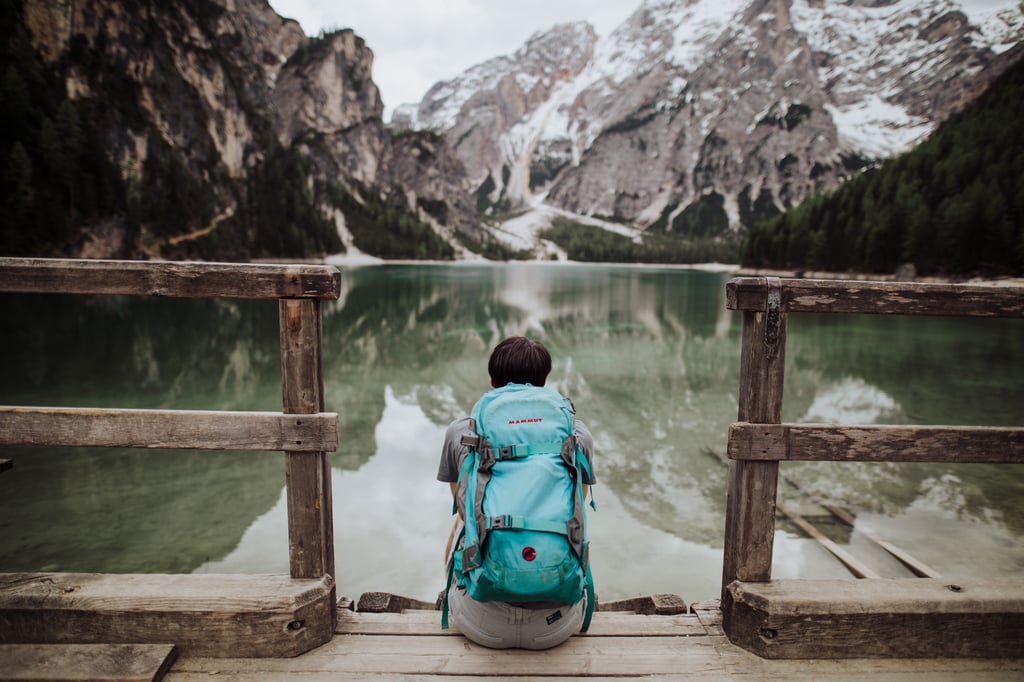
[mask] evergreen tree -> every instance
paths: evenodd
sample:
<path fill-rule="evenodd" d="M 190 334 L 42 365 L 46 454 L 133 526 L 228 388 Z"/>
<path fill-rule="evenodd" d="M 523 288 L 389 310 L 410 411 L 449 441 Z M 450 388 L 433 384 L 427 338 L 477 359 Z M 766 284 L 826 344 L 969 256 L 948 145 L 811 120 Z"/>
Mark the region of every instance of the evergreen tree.
<path fill-rule="evenodd" d="M 977 101 L 942 125 L 917 148 L 849 180 L 838 189 L 811 198 L 780 216 L 756 224 L 747 231 L 742 250 L 742 264 L 751 266 L 800 268 L 819 265 L 832 270 L 856 269 L 872 272 L 890 272 L 902 262 L 913 262 L 920 274 L 1024 274 L 1024 181 L 1024 133 L 1017 121 L 1024 106 L 1024 60 L 1009 68 Z"/>
<path fill-rule="evenodd" d="M 30 241 L 28 234 L 30 229 L 34 206 L 34 192 L 32 182 L 33 170 L 31 160 L 23 145 L 19 142 L 15 142 L 3 166 L 2 183 L 2 207 L 4 218 L 0 223 L 0 244 L 5 245 L 10 255 L 25 255 L 27 245 Z"/>

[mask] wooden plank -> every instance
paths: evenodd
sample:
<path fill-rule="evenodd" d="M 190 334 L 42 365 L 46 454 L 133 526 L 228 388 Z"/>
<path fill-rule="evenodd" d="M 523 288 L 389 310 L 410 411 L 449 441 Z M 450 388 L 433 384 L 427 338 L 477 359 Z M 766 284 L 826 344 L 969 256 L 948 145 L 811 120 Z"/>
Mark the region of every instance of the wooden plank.
<path fill-rule="evenodd" d="M 326 575 L 335 577 L 335 566 L 330 456 L 328 452 L 302 452 L 286 449 L 285 456 L 287 487 L 290 573 L 293 578 L 314 578 Z M 283 408 L 286 413 L 304 415 L 324 412 L 324 391 L 322 361 L 322 319 L 319 300 L 282 299 L 279 305 Z M 336 602 L 332 596 L 331 628 L 337 623 Z"/>
<path fill-rule="evenodd" d="M 0 406 L 0 445 L 76 446 L 142 448 L 175 448 L 217 450 L 280 450 L 313 451 L 336 450 L 338 442 L 337 414 L 323 413 L 299 416 L 268 412 L 104 409 L 80 408 L 18 407 Z"/>
<path fill-rule="evenodd" d="M 728 588 L 732 596 L 729 638 L 735 643 L 765 658 L 973 657 L 1021 657 L 1020 643 L 1024 640 L 1024 577 L 985 579 L 965 579 L 955 584 L 950 581 L 918 578 L 866 580 L 778 580 L 754 583 L 735 582 Z"/>
<path fill-rule="evenodd" d="M 434 603 L 424 601 L 387 592 L 369 591 L 360 595 L 357 605 L 356 610 L 362 613 L 401 613 L 407 609 L 420 610 L 431 610 L 436 608 Z"/>
<path fill-rule="evenodd" d="M 732 644 L 725 637 L 715 639 L 715 647 L 721 657 L 727 673 L 725 679 L 752 680 L 778 680 L 782 682 L 858 682 L 882 680 L 890 682 L 977 682 L 984 680 L 995 682 L 1018 682 L 1024 669 L 1024 659 L 942 658 L 913 658 L 907 659 L 887 658 L 805 659 L 765 659 Z"/>
<path fill-rule="evenodd" d="M 584 671 L 568 675 L 546 675 L 542 678 L 536 675 L 502 675 L 490 676 L 481 674 L 468 677 L 464 675 L 440 675 L 417 673 L 396 673 L 378 674 L 354 673 L 343 671 L 296 673 L 288 673 L 289 682 L 372 682 L 465 682 L 493 677 L 504 682 L 535 682 L 539 679 L 549 682 L 576 682 L 583 679 L 599 682 L 621 682 L 625 679 L 642 679 L 651 680 L 651 676 L 600 675 Z M 281 682 L 282 676 L 278 673 L 267 673 L 252 672 L 231 674 L 231 682 Z M 722 682 L 730 677 L 708 677 L 707 673 L 696 673 L 679 672 L 669 675 L 657 675 L 657 682 L 700 679 L 706 682 Z M 210 682 L 210 673 L 189 672 L 172 675 L 166 679 L 170 682 Z M 987 682 L 985 678 L 978 678 L 980 682 Z M 933 679 L 927 680 L 921 682 L 937 682 Z M 1007 682 L 1005 677 L 999 682 Z M 948 682 L 940 678 L 939 682 Z"/>
<path fill-rule="evenodd" d="M 172 575 L 41 573 L 0 573 L 0 643 L 174 643 L 183 654 L 220 657 L 229 656 L 264 657 L 295 656 L 329 641 L 333 633 L 330 616 L 333 582 L 328 576 L 317 580 L 298 580 L 278 575 Z"/>
<path fill-rule="evenodd" d="M 779 500 L 776 508 L 785 515 L 803 531 L 834 556 L 857 578 L 880 578 L 881 576 L 823 534 L 802 516 L 789 508 Z"/>
<path fill-rule="evenodd" d="M 440 630 L 440 611 L 408 610 L 401 613 L 374 613 L 354 612 L 343 609 L 339 611 L 336 634 L 364 634 L 455 637 L 462 637 L 456 629 Z M 617 612 L 599 612 L 594 615 L 587 637 L 679 637 L 702 636 L 708 633 L 696 615 L 650 616 Z"/>
<path fill-rule="evenodd" d="M 642 615 L 673 615 L 684 614 L 689 611 L 685 601 L 679 595 L 660 593 L 658 594 L 641 596 L 606 602 L 598 601 L 595 611 L 601 612 L 628 611 Z"/>
<path fill-rule="evenodd" d="M 778 463 L 773 461 L 757 462 L 732 460 L 729 464 L 723 562 L 722 599 L 728 599 L 727 585 L 736 579 L 753 581 L 770 579 L 778 478 Z M 760 423 L 780 423 L 783 393 L 786 337 L 786 315 L 778 306 L 778 281 L 768 277 L 767 285 L 772 303 L 765 312 L 745 311 L 741 344 L 741 360 L 738 408 L 739 420 Z"/>
<path fill-rule="evenodd" d="M 705 630 L 706 634 L 717 638 L 725 635 L 722 625 L 721 599 L 710 599 L 691 604 L 691 610 L 693 614 L 697 616 L 699 622 Z"/>
<path fill-rule="evenodd" d="M 437 611 L 407 611 L 403 614 L 361 614 L 342 611 L 341 624 L 352 615 L 351 628 L 327 644 L 297 659 L 278 661 L 186 657 L 179 660 L 168 677 L 169 682 L 193 682 L 215 674 L 243 682 L 265 682 L 282 679 L 316 682 L 336 680 L 394 679 L 437 682 L 494 678 L 509 682 L 525 682 L 539 678 L 555 682 L 584 679 L 607 682 L 622 678 L 729 680 L 829 681 L 856 682 L 866 679 L 900 680 L 904 682 L 953 682 L 964 679 L 987 681 L 1017 680 L 1024 671 L 1024 659 L 920 659 L 766 660 L 732 644 L 723 635 L 640 637 L 628 630 L 623 636 L 577 635 L 565 645 L 541 652 L 519 650 L 493 651 L 474 646 L 456 634 L 425 638 L 416 633 L 408 634 L 410 620 L 437 627 Z M 694 620 L 696 616 L 642 616 L 619 613 L 595 613 L 593 628 L 608 618 L 638 624 Z M 691 605 L 707 630 L 714 630 L 721 620 L 717 599 Z M 454 651 L 453 655 L 465 656 L 458 664 L 466 672 L 446 671 L 440 655 Z M 558 672 L 569 667 L 561 660 L 564 655 L 575 657 L 576 669 L 564 673 L 538 670 L 538 662 L 549 661 Z M 617 660 L 620 654 L 635 647 L 647 655 L 636 657 L 627 671 Z M 664 665 L 661 656 L 673 656 L 678 663 L 673 672 L 653 672 Z M 415 639 L 446 639 L 457 646 L 427 647 Z M 695 654 L 710 656 L 706 665 L 692 665 Z M 376 629 L 387 621 L 393 634 Z M 581 660 L 582 649 L 589 653 L 589 659 Z M 661 639 L 662 648 L 650 639 Z M 481 660 L 473 661 L 478 651 Z"/>
<path fill-rule="evenodd" d="M 334 266 L 307 264 L 292 264 L 286 265 L 57 259 L 20 258 L 0 258 L 0 292 L 136 295 L 150 296 L 261 299 L 296 298 L 337 299 L 340 294 L 340 272 Z"/>
<path fill-rule="evenodd" d="M 861 682 L 865 680 L 894 682 L 1018 682 L 1024 669 L 1023 659 L 945 658 L 890 659 L 885 658 L 793 660 L 767 660 L 731 645 L 725 637 L 717 637 L 714 648 L 719 656 L 715 668 L 695 670 L 680 669 L 653 677 L 641 668 L 633 672 L 605 673 L 601 656 L 614 657 L 614 651 L 595 654 L 595 666 L 566 675 L 529 676 L 516 674 L 515 667 L 490 671 L 481 670 L 468 679 L 499 679 L 505 682 L 532 682 L 541 679 L 557 682 L 584 679 L 605 682 L 627 679 L 685 680 L 696 679 L 717 682 L 728 680 L 778 680 L 782 682 Z M 233 670 L 237 660 L 188 658 L 179 662 L 167 678 L 169 682 L 209 681 L 211 675 L 227 677 L 236 682 L 275 682 L 283 678 L 282 673 L 254 670 Z M 332 682 L 340 680 L 409 680 L 419 682 L 464 682 L 467 676 L 436 674 L 431 672 L 407 673 L 390 672 L 374 674 L 347 671 L 344 667 L 327 670 L 314 670 L 288 670 L 288 679 L 312 682 Z M 547 656 L 554 659 L 560 655 L 560 648 L 543 652 L 522 651 L 508 654 L 522 657 Z"/>
<path fill-rule="evenodd" d="M 860 661 L 765 661 L 749 654 L 738 661 L 727 660 L 723 656 L 721 670 L 688 671 L 684 670 L 652 676 L 643 673 L 607 675 L 595 670 L 583 670 L 570 675 L 546 675 L 541 678 L 547 682 L 573 682 L 584 679 L 594 682 L 614 682 L 626 679 L 642 679 L 663 682 L 699 679 L 705 682 L 724 682 L 728 680 L 745 680 L 761 682 L 862 682 L 866 680 L 892 682 L 1019 682 L 1024 667 L 1014 661 L 959 659 L 946 659 L 936 662 L 918 659 L 907 661 L 877 659 Z M 467 676 L 422 673 L 375 675 L 341 670 L 288 673 L 288 682 L 339 682 L 377 680 L 381 682 L 466 682 Z M 210 675 L 225 675 L 225 671 L 211 662 L 210 672 L 172 673 L 165 679 L 169 682 L 210 682 Z M 281 682 L 281 674 L 268 672 L 231 673 L 231 682 Z M 492 675 L 480 674 L 469 679 L 499 679 L 503 682 L 535 682 L 539 677 L 508 674 Z"/>
<path fill-rule="evenodd" d="M 849 313 L 1024 318 L 1024 287 L 999 286 L 839 280 L 781 279 L 782 309 L 788 312 Z M 741 277 L 730 280 L 726 286 L 727 309 L 752 311 L 764 310 L 767 294 L 765 278 L 755 277 Z"/>
<path fill-rule="evenodd" d="M 174 644 L 0 644 L 0 676 L 6 682 L 32 681 L 36 682 L 51 681 L 55 682 L 66 681 L 154 682 L 162 679 L 177 655 Z"/>
<path fill-rule="evenodd" d="M 1024 428 L 932 426 L 882 425 L 787 424 L 758 424 L 738 422 L 729 426 L 727 452 L 730 459 L 763 461 L 782 460 L 884 462 L 1001 463 L 1024 463 Z"/>
<path fill-rule="evenodd" d="M 393 682 L 463 682 L 494 678 L 506 682 L 535 682 L 539 679 L 549 682 L 576 682 L 581 679 L 596 682 L 620 682 L 624 679 L 635 679 L 642 678 L 650 681 L 652 676 L 623 674 L 605 675 L 588 671 L 581 671 L 568 675 L 523 676 L 519 675 L 491 675 L 479 674 L 468 677 L 464 675 L 438 675 L 427 673 L 398 673 L 372 674 L 340 670 L 336 671 L 292 672 L 287 675 L 287 682 Z M 729 679 L 729 675 L 709 677 L 707 672 L 684 672 L 657 675 L 656 682 L 667 682 L 699 679 L 705 682 L 720 682 Z M 270 672 L 249 672 L 245 673 L 231 673 L 231 682 L 282 682 L 282 674 Z M 217 672 L 189 672 L 172 675 L 165 679 L 169 682 L 210 682 L 210 675 L 224 673 L 212 667 Z M 987 682 L 987 678 L 977 678 L 970 682 Z M 921 682 L 937 682 L 933 679 L 922 679 Z M 862 682 L 859 680 L 850 680 L 850 682 Z M 1005 677 L 998 682 L 1005 682 Z"/>
<path fill-rule="evenodd" d="M 399 637 L 372 635 L 340 635 L 318 649 L 295 659 L 268 659 L 257 661 L 234 659 L 207 662 L 190 658 L 178 661 L 175 671 L 200 673 L 215 670 L 230 670 L 232 675 L 257 672 L 277 674 L 283 678 L 303 673 L 339 670 L 390 679 L 398 675 L 462 675 L 478 677 L 511 675 L 525 677 L 583 676 L 590 672 L 609 677 L 674 674 L 683 671 L 696 673 L 723 672 L 720 659 L 706 637 L 596 637 L 578 635 L 552 650 L 534 651 L 519 649 L 494 650 L 479 646 L 461 637 Z"/>

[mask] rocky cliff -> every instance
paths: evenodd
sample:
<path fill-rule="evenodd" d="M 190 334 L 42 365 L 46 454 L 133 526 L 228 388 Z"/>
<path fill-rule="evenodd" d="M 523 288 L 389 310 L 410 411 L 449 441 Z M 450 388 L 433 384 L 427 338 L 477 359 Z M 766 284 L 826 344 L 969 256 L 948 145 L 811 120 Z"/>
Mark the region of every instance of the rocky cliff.
<path fill-rule="evenodd" d="M 479 238 L 476 211 L 463 167 L 438 138 L 430 133 L 407 133 L 397 140 L 383 125 L 381 99 L 372 78 L 372 52 L 351 29 L 309 39 L 296 22 L 277 15 L 265 0 L 187 0 L 180 2 L 58 0 L 5 0 L 5 11 L 18 23 L 7 37 L 9 59 L 17 59 L 19 35 L 27 35 L 46 75 L 52 75 L 77 113 L 81 126 L 97 132 L 107 153 L 120 170 L 125 204 L 90 222 L 71 206 L 69 221 L 78 225 L 59 240 L 29 250 L 69 254 L 228 257 L 315 255 L 340 251 L 346 245 L 383 256 L 411 230 L 419 240 L 438 245 L 430 256 L 451 255 L 455 234 L 468 244 Z M 46 164 L 42 157 L 29 159 L 37 170 Z"/>
<path fill-rule="evenodd" d="M 1024 24 L 1024 4 L 1004 3 L 1003 10 L 971 18 L 952 0 L 860 0 L 838 3 L 815 0 L 647 0 L 606 38 L 597 39 L 587 25 L 560 26 L 533 38 L 513 56 L 491 60 L 431 89 L 411 117 L 416 124 L 445 132 L 481 194 L 493 203 L 520 204 L 546 192 L 546 203 L 574 212 L 699 236 L 755 221 L 836 184 L 873 161 L 905 150 L 984 89 L 1019 52 Z"/>
<path fill-rule="evenodd" d="M 415 115 L 418 126 L 443 131 L 479 188 L 482 203 L 508 207 L 510 201 L 518 202 L 528 195 L 532 172 L 551 174 L 571 161 L 571 146 L 567 137 L 559 134 L 565 124 L 560 120 L 565 114 L 548 104 L 559 101 L 556 94 L 576 79 L 592 59 L 597 37 L 591 25 L 582 22 L 557 26 L 542 34 L 537 34 L 513 55 L 498 57 L 472 68 L 458 78 L 436 84 L 427 92 Z M 545 129 L 555 130 L 553 134 L 540 134 Z"/>

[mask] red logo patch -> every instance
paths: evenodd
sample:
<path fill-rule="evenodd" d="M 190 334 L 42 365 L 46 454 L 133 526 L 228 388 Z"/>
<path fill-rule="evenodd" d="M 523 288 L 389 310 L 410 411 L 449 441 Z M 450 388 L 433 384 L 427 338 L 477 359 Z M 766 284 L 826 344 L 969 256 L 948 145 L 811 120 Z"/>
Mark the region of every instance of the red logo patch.
<path fill-rule="evenodd" d="M 530 423 L 538 423 L 544 420 L 541 418 L 526 418 L 524 419 L 513 419 L 508 421 L 508 424 L 512 425 Z"/>

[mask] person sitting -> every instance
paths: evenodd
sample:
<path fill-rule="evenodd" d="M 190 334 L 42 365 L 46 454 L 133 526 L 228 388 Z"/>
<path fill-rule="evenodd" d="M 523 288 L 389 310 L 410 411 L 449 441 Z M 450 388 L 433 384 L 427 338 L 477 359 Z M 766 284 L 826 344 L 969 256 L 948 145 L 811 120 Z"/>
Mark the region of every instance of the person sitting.
<path fill-rule="evenodd" d="M 573 404 L 550 389 L 533 390 L 545 386 L 552 365 L 550 353 L 541 343 L 519 336 L 503 339 L 493 350 L 487 363 L 491 388 L 477 404 L 472 415 L 455 420 L 447 428 L 443 442 L 437 480 L 448 483 L 459 510 L 446 549 L 449 578 L 445 603 L 458 630 L 473 642 L 492 648 L 546 649 L 558 645 L 589 624 L 589 617 L 594 607 L 584 528 L 573 532 L 573 518 L 585 524 L 583 504 L 595 480 L 593 464 L 593 438 L 585 424 L 576 417 Z M 452 569 L 457 558 L 465 565 L 462 553 L 466 548 L 466 510 L 476 519 L 474 502 L 466 502 L 467 488 L 474 488 L 473 500 L 488 496 L 475 494 L 478 472 L 462 471 L 473 447 L 486 454 L 489 443 L 485 437 L 495 433 L 511 433 L 526 440 L 532 432 L 526 427 L 534 427 L 551 442 L 551 432 L 560 439 L 564 432 L 570 444 L 554 442 L 562 448 L 549 448 L 546 461 L 553 477 L 560 477 L 550 490 L 554 505 L 563 500 L 570 519 L 553 532 L 548 527 L 536 546 L 562 534 L 579 558 L 586 588 L 576 595 L 570 586 L 571 600 L 506 601 L 474 598 L 461 571 Z M 555 405 L 557 411 L 545 413 L 539 405 L 533 418 L 505 419 L 492 430 L 483 406 L 494 404 L 500 393 L 514 392 L 519 411 L 536 399 Z M 496 533 L 523 533 L 518 537 L 528 537 L 524 530 L 494 530 L 492 525 L 480 535 L 480 553 L 485 554 Z M 500 455 L 496 471 L 510 459 L 516 462 L 513 466 L 544 466 L 543 462 L 533 463 L 530 455 Z M 530 545 L 520 551 L 527 562 L 532 562 L 536 550 Z M 527 444 L 512 447 L 533 450 L 545 449 Z M 502 476 L 502 485 L 514 475 L 508 472 Z M 560 431 L 549 431 L 561 418 Z M 541 520 L 538 525 L 558 525 Z M 488 480 L 491 472 L 486 470 L 484 480 Z M 539 487 L 531 484 L 534 494 Z"/>

